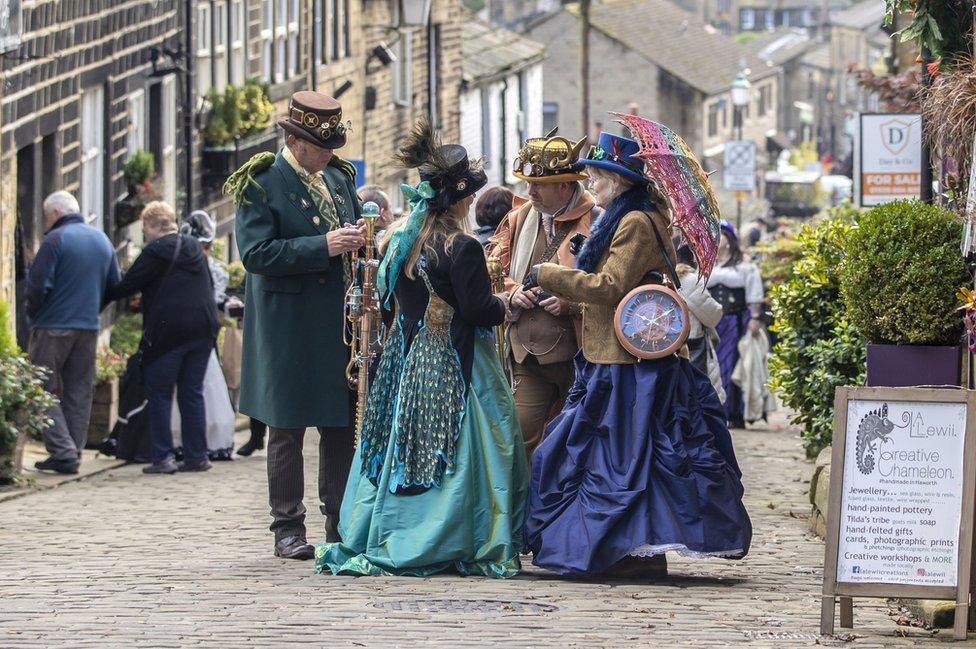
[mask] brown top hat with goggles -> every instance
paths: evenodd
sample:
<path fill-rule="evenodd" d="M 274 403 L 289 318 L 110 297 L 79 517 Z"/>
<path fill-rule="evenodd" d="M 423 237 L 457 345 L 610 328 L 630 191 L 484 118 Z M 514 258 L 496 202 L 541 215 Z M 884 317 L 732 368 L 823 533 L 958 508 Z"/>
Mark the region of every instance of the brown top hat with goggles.
<path fill-rule="evenodd" d="M 585 180 L 587 176 L 579 162 L 580 152 L 587 141 L 586 137 L 574 143 L 564 137 L 556 136 L 556 128 L 544 137 L 528 139 L 519 152 L 513 164 L 513 176 L 531 183 L 567 182 Z"/>
<path fill-rule="evenodd" d="M 338 149 L 345 145 L 347 131 L 351 130 L 351 122 L 342 122 L 342 108 L 337 100 L 322 93 L 311 91 L 300 91 L 293 94 L 290 100 L 288 114 L 278 120 L 278 125 L 288 133 L 300 138 L 318 147 L 328 149 Z"/>

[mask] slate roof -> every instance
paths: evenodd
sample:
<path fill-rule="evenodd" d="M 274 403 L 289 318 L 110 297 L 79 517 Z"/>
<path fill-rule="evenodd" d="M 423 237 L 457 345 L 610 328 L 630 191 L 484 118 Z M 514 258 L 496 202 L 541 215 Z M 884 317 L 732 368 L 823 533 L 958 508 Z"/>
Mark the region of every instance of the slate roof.
<path fill-rule="evenodd" d="M 545 58 L 545 46 L 508 30 L 472 17 L 462 22 L 462 77 L 465 82 L 472 83 L 509 74 L 525 68 Z"/>
<path fill-rule="evenodd" d="M 590 15 L 592 28 L 617 41 L 682 81 L 708 95 L 717 94 L 728 89 L 740 69 L 740 61 L 750 69 L 749 80 L 756 80 L 778 72 L 779 68 L 761 60 L 747 47 L 703 24 L 694 16 L 667 0 L 607 0 L 591 6 Z M 565 9 L 578 17 L 578 5 L 570 5 Z"/>
<path fill-rule="evenodd" d="M 864 0 L 847 9 L 832 16 L 830 20 L 832 25 L 864 30 L 871 29 L 879 29 L 884 18 L 885 4 L 879 0 Z"/>
<path fill-rule="evenodd" d="M 803 64 L 819 68 L 825 70 L 831 70 L 830 43 L 820 43 L 807 51 L 804 55 L 802 59 Z"/>
<path fill-rule="evenodd" d="M 754 52 L 757 57 L 764 61 L 770 61 L 776 65 L 781 65 L 802 56 L 815 44 L 804 30 L 798 29 L 781 29 L 775 31 L 759 33 L 756 37 L 746 42 L 745 46 Z"/>

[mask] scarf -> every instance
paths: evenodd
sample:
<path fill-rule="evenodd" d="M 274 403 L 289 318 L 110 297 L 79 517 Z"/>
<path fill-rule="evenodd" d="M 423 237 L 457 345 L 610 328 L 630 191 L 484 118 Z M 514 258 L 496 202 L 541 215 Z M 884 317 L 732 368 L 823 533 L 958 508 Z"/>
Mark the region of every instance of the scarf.
<path fill-rule="evenodd" d="M 518 232 L 511 260 L 509 276 L 518 283 L 523 283 L 530 266 L 539 227 L 539 223 L 543 217 L 534 207 L 530 207 L 527 216 Z M 578 186 L 565 207 L 553 214 L 552 220 L 554 224 L 556 217 L 572 210 L 578 205 L 582 195 L 582 190 Z"/>
<path fill-rule="evenodd" d="M 653 210 L 653 204 L 645 185 L 634 185 L 615 198 L 610 205 L 594 222 L 591 227 L 591 233 L 584 243 L 576 260 L 576 268 L 592 274 L 596 268 L 607 252 L 617 229 L 623 217 L 631 211 L 640 211 L 647 212 Z"/>
<path fill-rule="evenodd" d="M 411 208 L 411 212 L 402 226 L 391 235 L 386 252 L 378 269 L 377 284 L 381 301 L 385 309 L 390 307 L 395 284 L 415 242 L 426 222 L 429 211 L 428 202 L 435 196 L 435 192 L 428 181 L 422 181 L 416 188 L 401 183 L 401 190 Z"/>

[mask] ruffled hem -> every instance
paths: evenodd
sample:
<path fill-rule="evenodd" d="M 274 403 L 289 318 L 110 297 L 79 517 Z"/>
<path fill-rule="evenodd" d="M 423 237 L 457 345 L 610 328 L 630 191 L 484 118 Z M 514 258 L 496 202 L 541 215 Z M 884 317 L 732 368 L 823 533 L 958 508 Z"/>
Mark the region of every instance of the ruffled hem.
<path fill-rule="evenodd" d="M 521 563 L 517 551 L 513 558 L 501 562 L 487 561 L 451 561 L 425 566 L 394 568 L 376 563 L 363 554 L 351 555 L 346 552 L 341 543 L 318 544 L 315 549 L 315 569 L 318 574 L 328 571 L 333 575 L 358 576 L 393 576 L 426 577 L 453 570 L 462 576 L 481 576 L 504 579 L 515 577 L 521 570 Z M 334 559 L 330 555 L 338 555 Z"/>
<path fill-rule="evenodd" d="M 746 552 L 744 549 L 704 552 L 691 550 L 686 545 L 677 543 L 659 544 L 657 545 L 645 544 L 633 548 L 626 556 L 644 557 L 650 557 L 662 554 L 670 551 L 674 551 L 683 556 L 691 558 L 719 558 L 740 559 L 745 556 Z"/>

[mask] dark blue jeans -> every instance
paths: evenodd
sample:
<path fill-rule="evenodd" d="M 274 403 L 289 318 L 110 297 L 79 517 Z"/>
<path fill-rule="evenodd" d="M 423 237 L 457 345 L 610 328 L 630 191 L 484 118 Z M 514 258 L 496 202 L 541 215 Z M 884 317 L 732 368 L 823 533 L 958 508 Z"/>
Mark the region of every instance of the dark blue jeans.
<path fill-rule="evenodd" d="M 181 422 L 184 458 L 190 464 L 202 463 L 207 460 L 206 423 L 203 383 L 210 355 L 214 344 L 212 340 L 206 339 L 188 342 L 162 355 L 143 368 L 143 377 L 148 403 L 148 412 L 150 435 L 150 458 L 154 464 L 173 456 L 172 417 L 172 401 L 175 386 Z"/>

